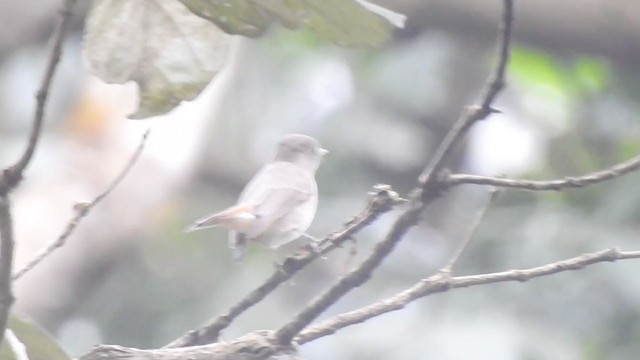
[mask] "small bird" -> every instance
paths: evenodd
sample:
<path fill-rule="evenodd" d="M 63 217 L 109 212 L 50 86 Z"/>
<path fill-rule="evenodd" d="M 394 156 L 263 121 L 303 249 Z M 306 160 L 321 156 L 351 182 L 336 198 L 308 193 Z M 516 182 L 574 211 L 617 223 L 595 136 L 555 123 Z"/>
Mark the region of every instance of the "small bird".
<path fill-rule="evenodd" d="M 315 174 L 327 150 L 322 148 L 317 140 L 309 136 L 300 134 L 288 134 L 279 143 L 274 160 L 266 165 L 251 179 L 242 192 L 236 205 L 197 221 L 185 231 L 189 232 L 219 226 L 230 230 L 229 246 L 233 251 L 235 261 L 241 261 L 246 247 L 249 241 L 255 241 L 272 248 L 277 248 L 303 236 L 309 237 L 305 233 L 314 219 L 318 203 L 318 193 Z"/>

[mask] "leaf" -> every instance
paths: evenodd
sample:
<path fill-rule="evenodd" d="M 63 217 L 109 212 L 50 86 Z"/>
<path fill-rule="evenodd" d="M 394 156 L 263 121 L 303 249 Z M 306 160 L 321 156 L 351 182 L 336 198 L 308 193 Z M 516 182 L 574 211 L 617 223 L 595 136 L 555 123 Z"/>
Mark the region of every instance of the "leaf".
<path fill-rule="evenodd" d="M 138 111 L 130 118 L 144 118 L 163 114 L 169 111 L 185 100 L 192 100 L 197 97 L 224 65 L 231 41 L 230 37 L 210 22 L 193 15 L 185 6 L 174 0 L 96 0 L 87 20 L 84 41 L 84 55 L 90 71 L 104 81 L 110 83 L 123 83 L 134 80 L 138 85 L 140 92 L 140 103 Z"/>
<path fill-rule="evenodd" d="M 259 7 L 255 6 L 251 0 L 178 0 L 182 3 L 195 14 L 212 22 L 229 34 L 239 34 L 251 37 L 256 37 L 264 33 L 270 22 L 268 17 Z"/>
<path fill-rule="evenodd" d="M 253 37 L 260 35 L 272 23 L 278 23 L 290 29 L 308 28 L 323 39 L 338 45 L 348 47 L 379 46 L 391 37 L 391 31 L 394 26 L 402 27 L 404 23 L 404 16 L 366 2 L 362 0 L 178 0 L 197 15 L 213 22 L 229 33 Z"/>
<path fill-rule="evenodd" d="M 62 349 L 55 340 L 54 340 L 43 330 L 37 325 L 25 319 L 22 319 L 14 315 L 10 315 L 8 327 L 16 337 L 26 348 L 29 360 L 69 360 L 71 359 Z M 0 348 L 0 359 L 5 360 L 14 359 L 12 352 L 4 339 Z"/>

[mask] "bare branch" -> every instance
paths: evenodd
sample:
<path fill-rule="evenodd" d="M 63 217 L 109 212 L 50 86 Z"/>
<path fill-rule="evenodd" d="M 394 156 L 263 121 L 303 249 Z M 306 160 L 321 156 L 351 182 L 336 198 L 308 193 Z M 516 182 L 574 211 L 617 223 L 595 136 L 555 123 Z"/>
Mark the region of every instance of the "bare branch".
<path fill-rule="evenodd" d="M 61 58 L 62 54 L 62 46 L 70 25 L 70 19 L 72 15 L 72 8 L 77 0 L 66 0 L 61 15 L 61 19 L 56 33 L 53 47 L 51 51 L 43 79 L 36 95 L 36 107 L 31 131 L 26 149 L 19 160 L 13 165 L 5 169 L 0 181 L 0 193 L 6 193 L 17 185 L 21 181 L 23 172 L 30 162 L 34 153 L 40 136 L 45 114 L 45 110 L 52 81 Z"/>
<path fill-rule="evenodd" d="M 615 249 L 608 249 L 583 255 L 533 268 L 518 270 L 513 270 L 479 275 L 452 277 L 443 276 L 439 274 L 422 280 L 411 287 L 395 295 L 354 311 L 341 314 L 319 323 L 305 330 L 296 339 L 299 345 L 334 333 L 341 329 L 351 325 L 362 323 L 379 315 L 404 308 L 409 303 L 432 294 L 443 292 L 453 289 L 484 285 L 493 283 L 515 281 L 524 282 L 536 278 L 573 270 L 578 270 L 591 265 L 603 262 L 611 262 L 619 260 L 640 258 L 640 251 L 621 252 Z"/>
<path fill-rule="evenodd" d="M 11 275 L 14 251 L 13 225 L 10 200 L 7 194 L 0 194 L 0 342 L 2 342 L 7 326 L 9 311 L 15 300 L 12 291 L 12 286 Z"/>
<path fill-rule="evenodd" d="M 75 214 L 66 225 L 64 230 L 59 236 L 44 247 L 24 266 L 13 274 L 12 279 L 14 281 L 20 279 L 23 275 L 31 270 L 42 261 L 57 249 L 63 246 L 68 238 L 71 236 L 83 218 L 87 216 L 91 210 L 112 192 L 122 181 L 125 178 L 139 158 L 145 146 L 150 131 L 148 129 L 143 135 L 137 147 L 123 168 L 105 190 L 96 197 L 90 203 L 78 203 L 74 208 Z"/>
<path fill-rule="evenodd" d="M 371 200 L 365 210 L 345 224 L 343 229 L 330 235 L 320 242 L 320 252 L 309 251 L 289 257 L 284 262 L 281 268 L 276 271 L 261 285 L 233 306 L 225 313 L 213 319 L 207 324 L 196 330 L 192 330 L 165 346 L 165 348 L 174 348 L 207 344 L 217 341 L 220 332 L 230 325 L 232 321 L 248 309 L 261 301 L 283 283 L 287 282 L 291 277 L 322 254 L 326 253 L 340 246 L 353 235 L 383 214 L 391 210 L 397 202 L 397 194 L 391 190 L 389 186 L 383 185 L 376 185 Z"/>
<path fill-rule="evenodd" d="M 478 210 L 469 228 L 468 233 L 459 246 L 454 254 L 444 267 L 440 271 L 440 273 L 445 274 L 450 274 L 454 266 L 459 259 L 462 254 L 467 248 L 475 236 L 484 217 L 488 209 L 493 203 L 496 199 L 500 191 L 491 188 L 489 198 L 486 203 L 482 208 Z"/>
<path fill-rule="evenodd" d="M 223 341 L 213 344 L 168 349 L 164 348 L 160 349 L 144 350 L 119 346 L 102 345 L 95 347 L 85 354 L 79 357 L 78 360 L 180 360 L 188 359 L 193 360 L 302 360 L 294 346 L 281 346 L 274 343 L 271 332 L 265 330 L 252 332 L 230 342 Z"/>
<path fill-rule="evenodd" d="M 22 178 L 22 173 L 29 163 L 34 153 L 41 131 L 46 102 L 51 84 L 62 53 L 62 45 L 69 26 L 69 21 L 72 14 L 71 10 L 76 0 L 66 0 L 58 29 L 43 80 L 36 96 L 36 108 L 32 128 L 25 152 L 17 162 L 3 171 L 0 177 L 0 247 L 1 251 L 0 260 L 0 342 L 3 338 L 7 324 L 9 311 L 14 301 L 12 290 L 12 282 L 11 277 L 13 262 L 14 241 L 9 192 L 16 187 Z"/>
<path fill-rule="evenodd" d="M 608 181 L 640 169 L 640 155 L 629 160 L 625 161 L 603 170 L 577 177 L 567 177 L 562 179 L 542 181 L 510 179 L 472 175 L 468 174 L 451 174 L 444 177 L 442 181 L 450 185 L 470 184 L 483 185 L 489 185 L 504 188 L 512 188 L 535 191 L 558 191 L 569 188 L 579 188 L 593 185 Z"/>
<path fill-rule="evenodd" d="M 344 275 L 332 287 L 312 301 L 312 303 L 304 309 L 289 322 L 283 326 L 277 331 L 276 336 L 280 344 L 287 344 L 306 326 L 321 313 L 352 289 L 360 285 L 370 278 L 372 272 L 391 251 L 397 242 L 417 219 L 417 212 L 411 212 L 403 213 L 396 222 L 387 237 L 375 247 L 373 254 L 366 259 L 359 267 Z"/>
<path fill-rule="evenodd" d="M 493 113 L 499 112 L 491 107 L 497 95 L 505 86 L 505 75 L 510 53 L 510 49 L 513 19 L 513 0 L 503 0 L 503 14 L 499 34 L 498 61 L 493 71 L 488 80 L 482 95 L 480 105 L 473 106 L 467 109 L 453 126 L 432 158 L 430 163 L 420 176 L 419 180 L 422 186 L 423 197 L 429 195 L 427 190 L 437 182 L 440 171 L 448 160 L 460 141 L 465 137 L 468 131 L 476 122 L 484 119 Z M 437 185 L 433 189 L 437 191 Z"/>
<path fill-rule="evenodd" d="M 377 244 L 370 256 L 355 269 L 340 278 L 332 287 L 312 301 L 309 305 L 276 332 L 277 341 L 281 344 L 288 344 L 305 327 L 330 306 L 354 288 L 360 286 L 370 278 L 373 272 L 392 251 L 408 230 L 416 224 L 423 209 L 431 202 L 438 197 L 443 189 L 442 185 L 439 181 L 440 174 L 451 153 L 474 123 L 487 117 L 491 113 L 496 111 L 490 107 L 497 94 L 504 86 L 504 75 L 508 61 L 511 31 L 513 16 L 513 0 L 504 0 L 504 9 L 500 34 L 499 57 L 495 70 L 490 77 L 482 99 L 481 105 L 466 112 L 458 119 L 441 144 L 432 159 L 419 178 L 419 186 L 414 190 L 404 213 L 400 215 L 383 241 Z"/>

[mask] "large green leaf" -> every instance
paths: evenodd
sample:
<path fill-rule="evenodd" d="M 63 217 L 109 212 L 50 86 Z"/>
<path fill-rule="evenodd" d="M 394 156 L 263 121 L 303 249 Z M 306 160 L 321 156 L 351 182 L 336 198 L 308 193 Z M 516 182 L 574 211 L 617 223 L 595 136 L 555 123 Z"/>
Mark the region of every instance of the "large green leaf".
<path fill-rule="evenodd" d="M 348 47 L 371 46 L 378 46 L 389 39 L 393 26 L 402 26 L 405 17 L 361 0 L 179 0 L 197 15 L 213 22 L 229 33 L 254 37 L 259 35 L 272 23 L 278 23 L 290 29 L 306 28 L 316 33 L 319 37 L 338 45 Z"/>
<path fill-rule="evenodd" d="M 29 360 L 70 360 L 70 358 L 54 340 L 43 330 L 35 324 L 27 320 L 19 318 L 14 315 L 10 315 L 8 327 L 17 339 L 26 349 Z M 16 358 L 7 344 L 7 339 L 4 339 L 0 347 L 0 360 L 12 360 Z"/>
<path fill-rule="evenodd" d="M 196 16 L 176 0 L 95 0 L 87 21 L 84 42 L 84 55 L 90 71 L 108 83 L 123 83 L 134 80 L 140 87 L 140 107 L 131 118 L 143 118 L 163 114 L 171 110 L 184 100 L 191 100 L 198 96 L 224 64 L 230 44 L 230 37 L 210 22 Z"/>

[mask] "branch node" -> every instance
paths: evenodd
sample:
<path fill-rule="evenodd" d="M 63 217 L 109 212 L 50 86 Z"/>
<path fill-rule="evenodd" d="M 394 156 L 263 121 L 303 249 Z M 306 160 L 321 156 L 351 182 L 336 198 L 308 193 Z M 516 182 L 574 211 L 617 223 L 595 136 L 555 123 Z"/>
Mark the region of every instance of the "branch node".
<path fill-rule="evenodd" d="M 0 302 L 1 306 L 9 308 L 15 303 L 15 296 L 11 293 L 7 294 L 6 294 L 0 298 Z"/>
<path fill-rule="evenodd" d="M 77 201 L 73 206 L 73 210 L 76 214 L 80 215 L 84 215 L 90 209 L 91 203 L 84 201 Z"/>
<path fill-rule="evenodd" d="M 14 188 L 22 181 L 23 177 L 22 173 L 16 169 L 15 165 L 4 169 L 2 172 L 2 178 L 0 178 L 0 194 L 8 194 L 9 191 Z"/>
<path fill-rule="evenodd" d="M 492 114 L 502 114 L 503 112 L 502 110 L 491 107 L 489 107 L 489 113 Z"/>
<path fill-rule="evenodd" d="M 528 281 L 529 280 L 529 276 L 524 272 L 521 270 L 512 270 L 515 280 L 516 280 L 523 283 Z"/>
<path fill-rule="evenodd" d="M 618 260 L 622 257 L 622 252 L 618 249 L 614 247 L 615 248 L 609 248 L 607 251 L 607 260 L 611 262 L 614 262 Z"/>
<path fill-rule="evenodd" d="M 377 184 L 373 186 L 373 190 L 369 194 L 371 197 L 370 206 L 369 206 L 372 211 L 381 212 L 385 212 L 391 210 L 392 207 L 398 204 L 405 202 L 405 200 L 400 197 L 398 193 L 394 191 L 390 185 L 384 184 Z"/>

